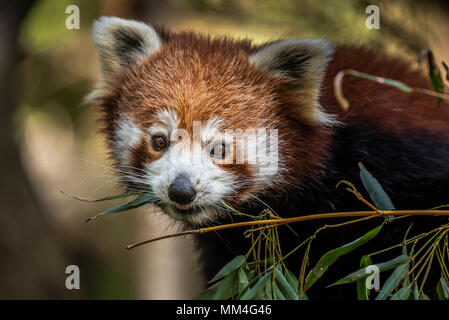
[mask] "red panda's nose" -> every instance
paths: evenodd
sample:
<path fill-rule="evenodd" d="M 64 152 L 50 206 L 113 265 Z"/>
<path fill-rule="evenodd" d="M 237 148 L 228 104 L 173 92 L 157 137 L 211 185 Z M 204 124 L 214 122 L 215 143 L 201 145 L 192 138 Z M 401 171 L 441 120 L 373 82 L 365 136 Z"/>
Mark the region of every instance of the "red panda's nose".
<path fill-rule="evenodd" d="M 168 195 L 170 199 L 178 204 L 184 205 L 189 203 L 193 201 L 196 196 L 196 192 L 189 178 L 183 175 L 179 175 L 171 184 L 168 189 Z"/>

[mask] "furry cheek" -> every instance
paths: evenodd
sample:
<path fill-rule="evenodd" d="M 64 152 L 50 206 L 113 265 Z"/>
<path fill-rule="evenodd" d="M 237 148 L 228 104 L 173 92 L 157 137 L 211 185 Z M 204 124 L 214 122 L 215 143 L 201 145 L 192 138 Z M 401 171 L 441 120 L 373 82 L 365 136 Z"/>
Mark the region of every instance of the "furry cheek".
<path fill-rule="evenodd" d="M 138 146 L 140 140 L 143 134 L 142 130 L 130 119 L 123 116 L 116 120 L 113 134 L 111 142 L 112 151 L 119 166 L 123 168 L 130 166 L 132 162 L 133 154 L 132 149 Z"/>

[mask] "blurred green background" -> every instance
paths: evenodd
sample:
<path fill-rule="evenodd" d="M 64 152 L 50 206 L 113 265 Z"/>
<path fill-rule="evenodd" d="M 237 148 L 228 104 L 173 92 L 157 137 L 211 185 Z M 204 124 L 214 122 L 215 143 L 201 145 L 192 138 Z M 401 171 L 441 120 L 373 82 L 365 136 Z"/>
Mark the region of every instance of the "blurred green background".
<path fill-rule="evenodd" d="M 83 103 L 83 98 L 93 86 L 98 70 L 96 55 L 90 36 L 91 25 L 96 18 L 105 15 L 136 19 L 178 30 L 187 29 L 218 35 L 252 38 L 257 43 L 282 37 L 326 37 L 340 43 L 364 44 L 409 59 L 413 64 L 421 49 L 430 48 L 439 60 L 449 61 L 449 6 L 447 1 L 375 1 L 353 0 L 342 1 L 290 0 L 189 0 L 142 1 L 108 0 L 101 1 L 79 0 L 38 0 L 34 1 L 4 1 L 0 6 L 0 87 L 2 99 L 0 121 L 1 156 L 0 211 L 0 299 L 32 298 L 89 299 L 172 299 L 191 298 L 200 292 L 204 285 L 194 248 L 189 239 L 167 240 L 129 252 L 124 249 L 126 244 L 171 232 L 178 229 L 152 207 L 108 217 L 84 225 L 83 220 L 106 208 L 100 204 L 82 203 L 64 195 L 60 191 L 87 197 L 99 197 L 120 192 L 107 158 L 103 139 L 96 124 L 96 111 Z M 67 290 L 65 286 L 65 267 L 72 264 L 77 265 L 81 273 L 81 290 Z M 365 27 L 365 7 L 375 3 L 380 9 L 380 30 L 370 30 Z M 76 4 L 80 10 L 80 30 L 66 29 L 66 8 Z"/>

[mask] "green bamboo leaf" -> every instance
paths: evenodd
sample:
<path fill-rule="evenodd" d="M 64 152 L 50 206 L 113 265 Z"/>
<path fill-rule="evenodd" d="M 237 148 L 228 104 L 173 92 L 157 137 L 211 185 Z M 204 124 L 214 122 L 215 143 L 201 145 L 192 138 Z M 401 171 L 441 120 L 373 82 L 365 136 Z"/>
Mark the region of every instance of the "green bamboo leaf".
<path fill-rule="evenodd" d="M 433 71 L 428 73 L 431 80 L 432 86 L 435 91 L 439 93 L 444 93 L 444 86 L 443 81 L 440 74 Z M 437 98 L 438 105 L 440 105 L 442 101 L 442 98 Z"/>
<path fill-rule="evenodd" d="M 449 68 L 447 64 L 443 61 L 442 64 L 445 70 L 446 74 L 446 78 L 449 82 Z"/>
<path fill-rule="evenodd" d="M 279 300 L 286 300 L 285 296 L 283 294 L 275 282 L 274 286 L 274 290 L 276 295 L 276 299 Z"/>
<path fill-rule="evenodd" d="M 95 198 L 90 198 L 82 197 L 70 194 L 67 193 L 61 190 L 60 191 L 61 193 L 70 197 L 72 197 L 78 200 L 86 202 L 100 202 L 112 200 L 129 197 L 138 195 L 142 195 L 144 193 L 140 192 L 128 193 L 110 196 L 105 197 L 97 199 Z"/>
<path fill-rule="evenodd" d="M 246 274 L 249 282 L 250 282 L 255 279 L 256 274 L 255 270 L 251 270 L 253 269 L 246 271 Z"/>
<path fill-rule="evenodd" d="M 442 279 L 441 277 L 440 282 L 442 285 L 442 287 L 446 298 L 447 297 L 449 300 L 449 285 L 447 281 L 443 278 Z"/>
<path fill-rule="evenodd" d="M 441 283 L 439 282 L 438 281 L 436 288 L 437 295 L 439 300 L 446 300 L 446 296 L 445 298 Z"/>
<path fill-rule="evenodd" d="M 239 292 L 241 292 L 248 286 L 249 282 L 246 272 L 242 269 L 240 269 L 238 273 L 239 288 Z"/>
<path fill-rule="evenodd" d="M 429 68 L 429 76 L 431 80 L 432 86 L 436 92 L 441 93 L 445 92 L 444 91 L 444 85 L 440 74 L 439 71 L 438 72 L 435 65 L 433 68 Z"/>
<path fill-rule="evenodd" d="M 449 300 L 449 287 L 447 283 L 444 278 L 441 277 L 440 280 L 437 285 L 437 292 L 439 300 Z"/>
<path fill-rule="evenodd" d="M 298 292 L 299 283 L 298 279 L 292 272 L 287 269 L 285 271 L 285 277 L 293 289 L 294 287 L 296 292 L 297 290 Z"/>
<path fill-rule="evenodd" d="M 210 283 L 215 281 L 223 277 L 224 277 L 233 271 L 241 267 L 245 261 L 246 260 L 245 256 L 241 255 L 239 255 L 225 265 L 214 277 L 210 282 Z"/>
<path fill-rule="evenodd" d="M 374 203 L 375 207 L 381 210 L 395 210 L 395 208 L 391 201 L 391 200 L 378 181 L 364 166 L 363 164 L 359 162 L 360 173 L 360 177 L 365 188 L 368 192 L 370 197 Z"/>
<path fill-rule="evenodd" d="M 244 288 L 240 291 L 239 292 L 236 297 L 235 300 L 241 300 L 242 296 L 244 296 L 251 287 L 251 285 L 254 284 L 255 280 L 252 284 L 251 281 L 250 280 L 250 283 Z"/>
<path fill-rule="evenodd" d="M 284 276 L 281 271 L 277 268 L 275 268 L 275 281 L 281 291 L 287 300 L 298 300 L 297 287 L 292 287 L 291 285 Z"/>
<path fill-rule="evenodd" d="M 258 275 L 253 271 L 255 270 L 249 270 L 248 272 L 247 270 L 247 275 L 249 282 L 247 286 L 241 290 L 240 290 L 235 299 L 238 300 L 240 300 L 242 296 L 244 296 L 247 292 L 259 279 L 259 275 Z"/>
<path fill-rule="evenodd" d="M 222 281 L 219 281 L 204 291 L 194 298 L 192 299 L 195 300 L 212 300 L 219 286 L 221 285 Z"/>
<path fill-rule="evenodd" d="M 154 202 L 155 200 L 153 196 L 148 194 L 141 194 L 139 197 L 131 201 L 112 208 L 103 212 L 100 213 L 86 220 L 85 222 L 88 222 L 97 218 L 100 216 L 110 214 L 117 213 L 137 208 L 146 204 Z"/>
<path fill-rule="evenodd" d="M 402 255 L 407 256 L 408 256 L 408 254 L 407 245 L 403 245 L 402 248 Z M 405 280 L 405 286 L 409 286 L 410 284 L 410 274 Z M 406 234 L 403 241 L 405 244 L 406 240 L 407 234 Z"/>
<path fill-rule="evenodd" d="M 432 300 L 424 293 L 422 293 L 422 297 L 421 295 L 420 300 Z"/>
<path fill-rule="evenodd" d="M 433 89 L 436 92 L 440 93 L 444 93 L 444 85 L 443 80 L 441 77 L 440 69 L 437 66 L 433 57 L 432 51 L 431 53 L 430 51 L 431 56 L 429 56 L 429 75 L 430 81 L 432 84 Z M 438 97 L 438 105 L 441 103 L 442 99 Z"/>
<path fill-rule="evenodd" d="M 407 256 L 401 255 L 397 257 L 384 263 L 374 264 L 374 266 L 378 266 L 379 272 L 381 272 L 395 268 L 400 265 L 408 262 L 410 258 Z M 340 279 L 336 282 L 331 285 L 331 286 L 344 284 L 353 282 L 367 277 L 371 274 L 366 272 L 366 267 L 358 270 Z"/>
<path fill-rule="evenodd" d="M 273 300 L 272 291 L 272 281 L 268 281 L 265 285 L 264 290 L 264 300 Z"/>
<path fill-rule="evenodd" d="M 344 245 L 340 247 L 327 252 L 323 255 L 315 266 L 311 271 L 307 277 L 305 283 L 305 288 L 306 290 L 312 286 L 327 270 L 338 258 L 350 252 L 364 244 L 376 236 L 380 232 L 382 225 L 371 230 L 367 233 L 361 237 L 350 243 Z"/>
<path fill-rule="evenodd" d="M 385 78 L 384 79 L 384 84 L 389 85 L 404 92 L 411 92 L 414 90 L 404 83 L 396 80 Z"/>
<path fill-rule="evenodd" d="M 407 286 L 403 287 L 394 294 L 390 299 L 391 300 L 407 300 L 410 298 L 411 292 L 411 288 L 410 286 Z"/>
<path fill-rule="evenodd" d="M 245 294 L 241 296 L 240 300 L 258 300 L 263 299 L 263 298 L 265 294 L 264 289 L 267 281 L 271 281 L 272 272 L 269 272 L 259 279 L 253 287 L 248 289 Z"/>
<path fill-rule="evenodd" d="M 412 92 L 413 90 L 412 88 L 405 84 L 399 81 L 387 78 L 380 77 L 361 72 L 354 70 L 350 70 L 349 74 L 360 78 L 369 80 L 391 86 L 404 92 Z"/>
<path fill-rule="evenodd" d="M 235 284 L 238 272 L 236 269 L 225 276 L 218 287 L 213 297 L 213 300 L 224 300 L 228 299 L 233 296 L 234 290 L 234 284 Z"/>
<path fill-rule="evenodd" d="M 403 280 L 407 273 L 409 269 L 409 263 L 404 263 L 406 264 L 402 264 L 397 267 L 386 281 L 384 285 L 375 299 L 376 300 L 383 300 L 387 299 L 392 291 L 396 288 L 397 288 L 400 283 L 401 280 Z"/>
<path fill-rule="evenodd" d="M 151 195 L 147 194 L 143 194 L 134 200 L 129 202 L 110 209 L 105 211 L 104 210 L 104 214 L 116 213 L 119 212 L 133 209 L 154 201 L 154 197 Z"/>
<path fill-rule="evenodd" d="M 367 287 L 366 285 L 366 281 L 364 278 L 362 279 L 357 280 L 357 296 L 358 300 L 369 300 L 369 295 L 370 291 Z M 366 268 L 367 266 L 372 265 L 372 262 L 370 256 L 365 255 L 361 257 L 360 266 L 362 268 Z"/>
<path fill-rule="evenodd" d="M 420 54 L 418 60 L 419 62 L 424 56 L 427 58 L 428 66 L 428 75 L 431 81 L 432 86 L 435 92 L 442 93 L 444 93 L 444 84 L 441 75 L 441 73 L 435 61 L 434 55 L 433 55 L 432 51 L 428 50 L 423 50 Z M 438 105 L 441 103 L 442 99 L 438 97 L 437 102 L 438 100 Z"/>
<path fill-rule="evenodd" d="M 419 291 L 417 283 L 415 282 L 413 290 L 413 294 L 414 300 L 420 300 L 419 293 Z"/>

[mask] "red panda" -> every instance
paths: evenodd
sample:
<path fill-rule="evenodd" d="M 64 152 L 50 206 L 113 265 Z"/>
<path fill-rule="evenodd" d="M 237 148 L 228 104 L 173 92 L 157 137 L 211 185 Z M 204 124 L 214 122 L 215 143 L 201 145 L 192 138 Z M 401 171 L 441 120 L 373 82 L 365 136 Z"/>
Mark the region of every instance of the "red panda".
<path fill-rule="evenodd" d="M 233 40 L 225 37 L 213 38 L 190 32 L 172 32 L 135 21 L 104 16 L 93 24 L 93 39 L 99 54 L 100 78 L 89 99 L 101 109 L 104 130 L 113 159 L 128 189 L 148 192 L 156 198 L 161 209 L 170 217 L 192 227 L 229 221 L 230 215 L 223 202 L 255 214 L 268 207 L 283 217 L 325 212 L 367 209 L 349 193 L 334 187 L 341 179 L 349 180 L 362 190 L 357 163 L 361 161 L 380 182 L 398 209 L 426 209 L 447 203 L 449 198 L 449 110 L 446 104 L 437 107 L 435 98 L 412 93 L 407 94 L 390 87 L 355 78 L 345 78 L 343 88 L 352 107 L 346 112 L 341 109 L 333 93 L 333 79 L 339 71 L 348 68 L 405 82 L 412 87 L 430 88 L 428 79 L 405 62 L 362 47 L 338 45 L 327 39 L 280 40 L 256 46 L 248 40 Z M 248 243 L 236 229 L 219 234 L 201 235 L 198 246 L 204 252 L 205 272 L 210 277 L 234 255 L 247 248 Z M 314 244 L 317 259 L 325 251 L 356 238 L 370 225 L 364 224 L 342 231 L 333 230 Z M 405 231 L 396 221 L 380 235 L 379 246 L 402 241 Z M 351 263 L 337 267 L 341 277 L 357 269 L 360 256 L 354 257 Z M 300 236 L 308 236 L 316 230 L 314 222 L 293 226 Z M 286 229 L 282 241 L 293 248 L 300 240 Z M 335 291 L 330 294 L 319 292 L 316 297 L 335 297 Z M 418 231 L 426 225 L 420 222 L 413 227 Z M 299 271 L 298 258 L 292 270 Z M 243 136 L 243 143 L 235 142 Z"/>

